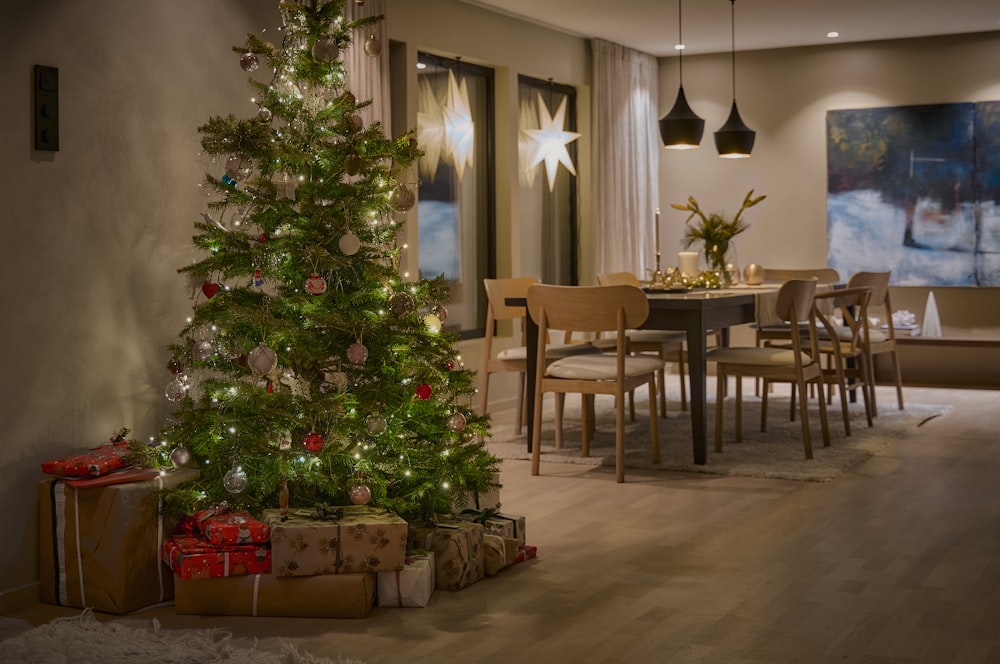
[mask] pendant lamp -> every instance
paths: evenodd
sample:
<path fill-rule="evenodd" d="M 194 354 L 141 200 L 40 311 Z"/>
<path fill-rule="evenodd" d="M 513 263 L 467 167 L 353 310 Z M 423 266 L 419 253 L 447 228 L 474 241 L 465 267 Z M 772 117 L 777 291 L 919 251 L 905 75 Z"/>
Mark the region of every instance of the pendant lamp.
<path fill-rule="evenodd" d="M 699 146 L 704 130 L 705 121 L 694 113 L 687 102 L 683 87 L 682 55 L 684 47 L 682 37 L 681 4 L 682 0 L 678 0 L 678 42 L 675 47 L 678 51 L 679 79 L 679 89 L 674 105 L 668 114 L 659 120 L 660 133 L 665 149 L 693 149 Z"/>
<path fill-rule="evenodd" d="M 741 118 L 737 108 L 735 90 L 735 0 L 730 0 L 731 4 L 732 74 L 733 100 L 730 114 L 724 125 L 714 134 L 718 153 L 721 158 L 745 158 L 749 157 L 754 144 L 755 132 L 747 127 Z"/>

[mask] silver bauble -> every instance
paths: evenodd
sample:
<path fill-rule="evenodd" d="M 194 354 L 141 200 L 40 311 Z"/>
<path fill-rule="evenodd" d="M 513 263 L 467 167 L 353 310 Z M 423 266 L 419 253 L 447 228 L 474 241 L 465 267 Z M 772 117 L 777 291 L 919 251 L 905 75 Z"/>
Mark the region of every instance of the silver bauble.
<path fill-rule="evenodd" d="M 335 62 L 339 56 L 339 47 L 335 39 L 328 37 L 323 37 L 315 42 L 312 48 L 312 56 L 318 62 L 325 64 L 329 64 Z"/>
<path fill-rule="evenodd" d="M 246 473 L 239 464 L 234 464 L 231 469 L 227 472 L 223 478 L 223 485 L 228 492 L 235 494 L 240 493 L 246 489 L 248 482 L 248 477 Z"/>
<path fill-rule="evenodd" d="M 170 459 L 174 468 L 182 468 L 188 466 L 192 460 L 191 452 L 186 448 L 182 446 L 178 446 L 171 452 Z"/>

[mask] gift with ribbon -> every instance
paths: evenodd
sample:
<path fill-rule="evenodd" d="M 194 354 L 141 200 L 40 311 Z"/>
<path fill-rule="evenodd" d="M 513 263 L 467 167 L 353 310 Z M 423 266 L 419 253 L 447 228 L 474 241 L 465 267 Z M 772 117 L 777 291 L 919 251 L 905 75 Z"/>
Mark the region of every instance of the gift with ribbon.
<path fill-rule="evenodd" d="M 193 516 L 198 525 L 199 532 L 212 543 L 220 546 L 237 544 L 260 543 L 268 542 L 270 537 L 270 528 L 268 524 L 256 519 L 246 511 L 232 509 L 224 502 L 214 507 L 196 512 Z"/>
<path fill-rule="evenodd" d="M 456 520 L 452 522 L 431 524 L 420 526 L 411 526 L 408 539 L 409 548 L 430 550 L 435 554 L 435 587 L 442 590 L 455 591 L 473 584 L 484 578 L 485 572 L 484 530 L 482 524 L 470 521 Z"/>
<path fill-rule="evenodd" d="M 272 563 L 269 545 L 265 543 L 236 544 L 220 546 L 201 536 L 191 535 L 178 535 L 165 539 L 162 549 L 162 559 L 173 571 L 177 577 L 187 580 L 212 578 L 270 572 Z"/>
<path fill-rule="evenodd" d="M 379 607 L 426 607 L 435 589 L 435 572 L 434 553 L 430 551 L 411 550 L 407 552 L 402 570 L 377 573 L 377 603 Z"/>
<path fill-rule="evenodd" d="M 408 527 L 407 522 L 395 514 L 377 507 L 356 505 L 337 507 L 320 505 L 313 509 L 289 510 L 285 521 L 279 509 L 264 510 L 263 520 L 271 527 L 272 572 L 280 577 L 390 571 L 401 570 L 404 565 Z"/>

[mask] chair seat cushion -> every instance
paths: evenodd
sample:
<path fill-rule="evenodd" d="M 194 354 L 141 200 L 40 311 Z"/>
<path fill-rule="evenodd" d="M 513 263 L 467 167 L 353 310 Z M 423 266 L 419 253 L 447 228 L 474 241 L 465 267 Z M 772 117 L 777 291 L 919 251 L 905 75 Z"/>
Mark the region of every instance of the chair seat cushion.
<path fill-rule="evenodd" d="M 794 350 L 778 347 L 723 347 L 709 350 L 707 360 L 725 364 L 740 364 L 764 366 L 794 366 L 796 361 Z M 803 352 L 803 363 L 808 364 L 809 360 L 807 355 Z"/>
<path fill-rule="evenodd" d="M 546 349 L 546 358 L 558 358 L 576 355 L 597 354 L 602 353 L 601 349 L 596 347 L 589 343 L 561 344 L 550 344 Z M 500 351 L 497 355 L 497 359 L 504 360 L 526 360 L 527 356 L 527 350 L 526 346 L 516 346 L 511 348 Z"/>
<path fill-rule="evenodd" d="M 545 376 L 566 379 L 589 380 L 609 380 L 617 378 L 617 357 L 610 355 L 578 355 L 557 360 L 548 366 Z M 665 366 L 662 360 L 652 357 L 628 356 L 625 360 L 625 376 L 632 377 L 655 373 Z"/>

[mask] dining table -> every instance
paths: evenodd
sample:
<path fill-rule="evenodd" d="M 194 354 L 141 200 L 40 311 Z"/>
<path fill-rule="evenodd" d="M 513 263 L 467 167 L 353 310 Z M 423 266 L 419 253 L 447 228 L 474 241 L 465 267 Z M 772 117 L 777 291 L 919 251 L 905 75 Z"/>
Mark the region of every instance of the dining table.
<path fill-rule="evenodd" d="M 716 329 L 722 332 L 722 344 L 728 344 L 730 327 L 755 322 L 768 306 L 772 306 L 779 284 L 766 284 L 759 286 L 738 286 L 722 289 L 694 289 L 675 292 L 671 291 L 644 289 L 649 303 L 649 314 L 642 328 L 650 329 L 684 331 L 686 335 L 689 379 L 690 383 L 689 402 L 691 422 L 693 463 L 699 465 L 707 464 L 707 336 Z M 525 331 L 527 351 L 525 416 L 528 423 L 533 422 L 534 402 L 534 382 L 537 370 L 538 325 L 529 315 L 525 315 Z M 527 306 L 527 298 L 506 298 L 507 306 Z M 527 445 L 529 454 L 533 446 L 533 431 L 529 423 L 527 435 Z"/>

